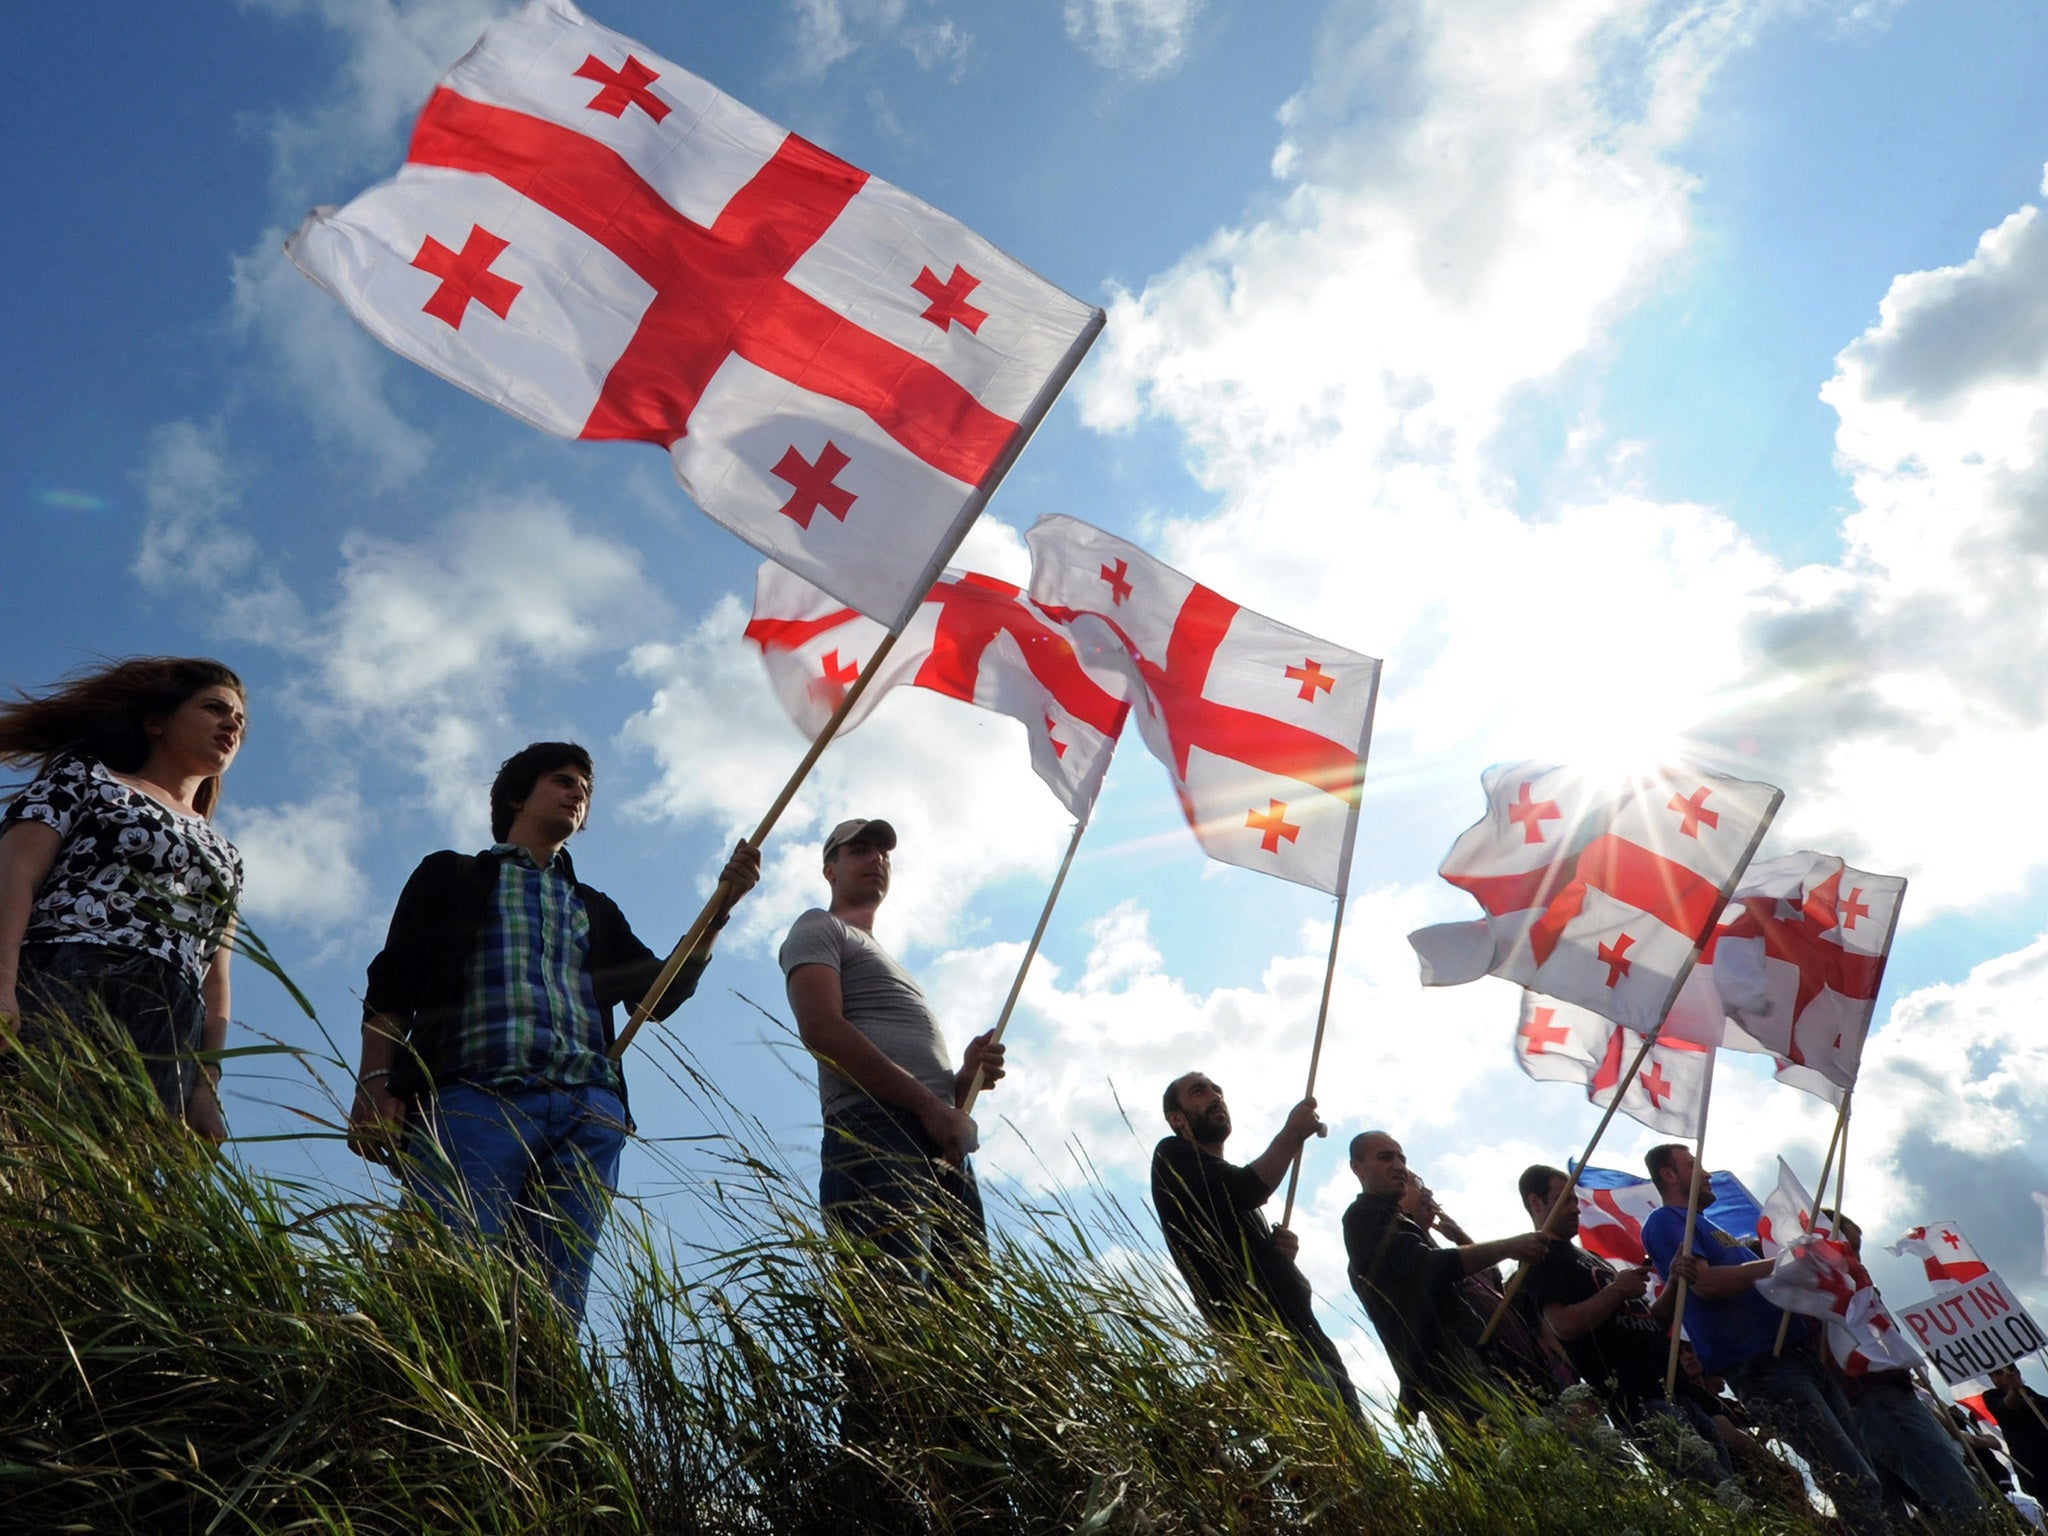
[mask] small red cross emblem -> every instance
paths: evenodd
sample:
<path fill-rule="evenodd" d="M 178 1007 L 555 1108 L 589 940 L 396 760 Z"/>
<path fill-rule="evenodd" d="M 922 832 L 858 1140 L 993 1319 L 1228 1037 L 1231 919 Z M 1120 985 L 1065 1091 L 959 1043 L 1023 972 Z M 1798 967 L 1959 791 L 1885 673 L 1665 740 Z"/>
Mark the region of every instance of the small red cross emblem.
<path fill-rule="evenodd" d="M 775 476 L 784 480 L 794 488 L 789 500 L 777 510 L 807 530 L 816 511 L 821 506 L 842 524 L 858 496 L 834 483 L 838 473 L 850 463 L 850 458 L 828 439 L 814 464 L 805 459 L 792 444 L 771 471 Z"/>
<path fill-rule="evenodd" d="M 826 652 L 821 663 L 822 676 L 808 683 L 809 696 L 814 700 L 834 708 L 842 701 L 849 686 L 858 676 L 858 663 L 851 659 L 841 664 L 837 649 Z"/>
<path fill-rule="evenodd" d="M 1106 564 L 1101 567 L 1099 573 L 1101 578 L 1111 586 L 1113 605 L 1120 605 L 1132 594 L 1133 586 L 1127 579 L 1128 566 L 1124 559 L 1118 558 L 1112 567 Z"/>
<path fill-rule="evenodd" d="M 1609 973 L 1604 984 L 1610 988 L 1615 987 L 1620 979 L 1630 974 L 1632 962 L 1626 958 L 1627 951 L 1636 943 L 1633 937 L 1624 933 L 1620 935 L 1612 946 L 1602 943 L 1598 945 L 1598 962 L 1608 966 Z"/>
<path fill-rule="evenodd" d="M 474 299 L 503 320 L 523 286 L 488 270 L 510 243 L 474 224 L 459 254 L 428 235 L 410 265 L 442 280 L 436 291 L 421 308 L 459 331 L 469 303 Z"/>
<path fill-rule="evenodd" d="M 1313 701 L 1319 692 L 1328 693 L 1334 688 L 1335 677 L 1323 672 L 1315 660 L 1306 658 L 1300 667 L 1290 665 L 1285 668 L 1286 679 L 1300 684 L 1299 697 L 1305 701 Z"/>
<path fill-rule="evenodd" d="M 1861 902 L 1861 888 L 1853 888 L 1848 899 L 1843 905 L 1841 911 L 1841 924 L 1846 929 L 1853 930 L 1856 926 L 1858 918 L 1870 915 L 1871 907 Z"/>
<path fill-rule="evenodd" d="M 1532 782 L 1525 782 L 1520 787 L 1517 800 L 1508 805 L 1508 815 L 1511 821 L 1522 826 L 1525 836 L 1525 845 L 1540 843 L 1545 841 L 1540 824 L 1544 820 L 1561 818 L 1561 813 L 1555 801 L 1532 802 Z"/>
<path fill-rule="evenodd" d="M 1301 826 L 1286 822 L 1287 804 L 1276 799 L 1269 799 L 1269 810 L 1265 812 L 1253 810 L 1247 812 L 1246 826 L 1262 833 L 1261 848 L 1268 853 L 1278 853 L 1281 840 L 1292 842 L 1299 838 Z"/>
<path fill-rule="evenodd" d="M 1704 803 L 1711 793 L 1704 785 L 1688 797 L 1673 796 L 1666 808 L 1681 813 L 1680 833 L 1697 840 L 1699 825 L 1704 824 L 1709 830 L 1718 829 L 1718 813 L 1703 809 Z"/>
<path fill-rule="evenodd" d="M 624 65 L 615 70 L 602 63 L 595 55 L 591 55 L 573 72 L 575 76 L 598 83 L 603 87 L 587 105 L 591 109 L 622 119 L 628 106 L 640 108 L 654 122 L 659 123 L 670 113 L 671 107 L 647 88 L 661 76 L 629 53 Z"/>
<path fill-rule="evenodd" d="M 1660 1110 L 1664 1107 L 1663 1100 L 1672 1096 L 1676 1090 L 1662 1072 L 1660 1063 L 1653 1062 L 1648 1072 L 1640 1078 L 1641 1086 L 1650 1100 L 1653 1109 Z"/>
<path fill-rule="evenodd" d="M 979 325 L 987 318 L 987 312 L 966 302 L 968 296 L 981 282 L 956 263 L 950 278 L 942 283 L 929 266 L 923 267 L 911 287 L 930 302 L 921 316 L 945 332 L 955 320 L 971 333 L 977 333 Z"/>
<path fill-rule="evenodd" d="M 1569 1039 L 1570 1031 L 1553 1023 L 1556 1012 L 1554 1008 L 1545 1007 L 1533 1010 L 1530 1018 L 1519 1030 L 1520 1037 L 1527 1045 L 1528 1055 L 1548 1054 L 1544 1047 L 1563 1043 Z"/>
<path fill-rule="evenodd" d="M 1941 1234 L 1941 1240 L 1948 1244 L 1954 1250 L 1960 1248 L 1961 1242 L 1957 1235 L 1945 1229 Z"/>
<path fill-rule="evenodd" d="M 1048 711 L 1043 717 L 1048 739 L 1055 752 L 1056 759 L 1063 758 L 1070 744 L 1060 742 L 1053 733 L 1055 729 L 1055 720 Z"/>

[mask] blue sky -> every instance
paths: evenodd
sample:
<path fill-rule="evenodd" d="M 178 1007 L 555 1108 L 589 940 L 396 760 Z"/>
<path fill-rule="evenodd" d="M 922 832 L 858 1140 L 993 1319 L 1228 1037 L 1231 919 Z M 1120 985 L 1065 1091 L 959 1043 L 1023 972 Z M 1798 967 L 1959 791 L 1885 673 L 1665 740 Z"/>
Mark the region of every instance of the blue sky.
<path fill-rule="evenodd" d="M 1110 309 L 1109 328 L 967 547 L 980 563 L 1016 575 L 1022 527 L 1058 510 L 1138 540 L 1240 601 L 1388 662 L 1321 1097 L 1333 1128 L 1304 1175 L 1305 1265 L 1365 1373 L 1378 1357 L 1341 1281 L 1342 1137 L 1384 1123 L 1481 1236 L 1515 1227 L 1514 1174 L 1577 1150 L 1591 1111 L 1512 1067 L 1510 988 L 1422 994 L 1402 934 L 1462 910 L 1432 870 L 1476 809 L 1484 763 L 1689 748 L 1788 790 L 1774 850 L 1815 845 L 1914 880 L 1859 1109 L 1848 1197 L 1875 1233 L 1951 1217 L 2038 1303 L 2047 1055 L 2027 1028 L 2048 998 L 2048 839 L 2022 805 L 2046 747 L 2048 236 L 2038 222 L 2048 138 L 2035 80 L 2048 19 L 2017 4 L 1401 0 L 1253 8 L 1202 0 L 1077 0 L 1032 7 L 924 0 L 801 0 L 741 7 L 617 0 L 593 14 L 832 150 L 952 212 L 1064 287 Z M 576 858 L 658 947 L 669 942 L 802 747 L 737 640 L 755 557 L 691 509 L 654 450 L 556 443 L 378 350 L 278 250 L 301 216 L 394 170 L 417 104 L 492 13 L 480 0 L 248 0 L 233 6 L 28 15 L 6 65 L 8 354 L 3 406 L 10 601 L 0 682 L 33 689 L 96 656 L 148 650 L 218 653 L 251 683 L 252 735 L 229 781 L 224 825 L 250 856 L 250 914 L 352 1057 L 356 990 L 404 874 L 434 847 L 480 845 L 490 767 L 529 738 L 574 734 L 599 755 L 597 811 Z M 1126 1195 L 1141 1181 L 1159 1083 L 1201 1066 L 1230 1090 L 1249 1157 L 1300 1089 L 1330 908 L 1324 897 L 1202 862 L 1157 768 L 1133 742 L 1116 768 L 1013 1032 L 1014 1073 L 985 1115 L 984 1175 L 1011 1190 L 1073 1180 L 1071 1141 Z M 672 1032 L 802 1170 L 816 1133 L 808 1069 L 736 993 L 781 1011 L 775 939 L 816 893 L 816 835 L 842 814 L 890 815 L 907 833 L 882 931 L 927 979 L 957 1041 L 993 1016 L 1065 837 L 1009 722 L 906 694 L 834 750 L 770 851 L 770 875 Z M 1817 1171 L 1822 1109 L 1732 1069 L 1717 1092 L 1709 1158 L 1767 1189 L 1779 1150 Z M 316 1086 L 252 1068 L 229 1099 L 252 1162 L 376 1188 L 335 1142 L 303 1134 Z M 237 987 L 238 1038 L 320 1046 L 274 985 L 250 970 Z M 702 1230 L 699 1195 L 635 1154 L 653 1215 L 686 1235 Z M 700 1132 L 649 1057 L 634 1078 L 649 1136 Z M 1624 1164 L 1651 1138 L 1627 1129 L 1610 1154 Z"/>

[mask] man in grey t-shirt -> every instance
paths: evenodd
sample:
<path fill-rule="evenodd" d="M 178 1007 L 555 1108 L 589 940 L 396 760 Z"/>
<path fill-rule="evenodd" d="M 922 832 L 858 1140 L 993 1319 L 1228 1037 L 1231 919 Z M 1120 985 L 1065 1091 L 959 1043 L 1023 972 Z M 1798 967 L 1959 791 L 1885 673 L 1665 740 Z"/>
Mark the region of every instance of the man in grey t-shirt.
<path fill-rule="evenodd" d="M 986 1089 L 1003 1076 L 1003 1046 L 984 1033 L 969 1044 L 958 1072 L 950 1066 L 943 1034 L 918 985 L 872 937 L 874 913 L 887 893 L 896 832 L 885 820 L 853 819 L 840 823 L 825 840 L 823 871 L 832 895 L 829 908 L 809 910 L 794 923 L 779 952 L 790 1001 L 803 1042 L 817 1059 L 824 1125 L 819 1198 L 829 1223 L 915 1268 L 948 1267 L 955 1248 L 986 1249 L 981 1200 L 967 1156 L 974 1146 L 974 1124 L 960 1108 L 979 1072 Z"/>

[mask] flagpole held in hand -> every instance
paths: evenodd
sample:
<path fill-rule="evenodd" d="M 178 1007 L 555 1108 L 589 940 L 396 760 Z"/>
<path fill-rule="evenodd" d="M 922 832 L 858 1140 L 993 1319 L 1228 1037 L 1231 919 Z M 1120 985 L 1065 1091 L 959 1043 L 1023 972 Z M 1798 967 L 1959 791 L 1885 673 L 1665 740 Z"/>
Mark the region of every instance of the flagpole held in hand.
<path fill-rule="evenodd" d="M 1313 1097 L 1332 990 L 1347 893 L 1341 889 L 1337 894 L 1332 936 L 1316 1026 L 1304 1098 Z M 1287 1193 L 1280 1228 L 1289 1227 L 1305 1150 L 1305 1142 L 1297 1149 L 1291 1168 Z"/>
<path fill-rule="evenodd" d="M 1691 1254 L 1701 1202 L 1704 1173 L 1704 1140 L 1710 1104 L 1715 1051 L 1710 1050 L 1701 1098 L 1699 1131 L 1695 1142 L 1694 1163 L 1683 1239 L 1678 1257 L 1683 1258 Z M 1683 1322 L 1687 1288 L 1684 1279 L 1680 1277 L 1674 1306 L 1664 1390 L 1667 1402 L 1674 1396 L 1683 1331 Z"/>
<path fill-rule="evenodd" d="M 885 635 L 813 741 L 747 843 L 758 851 L 868 685 L 898 638 L 896 631 Z M 696 951 L 728 898 L 730 885 L 722 878 L 696 920 L 678 943 L 644 997 L 636 1005 L 608 1055 L 613 1062 L 621 1059 L 637 1032 L 649 1018 L 684 965 Z"/>
<path fill-rule="evenodd" d="M 1845 1091 L 1824 1157 L 1822 1172 L 1816 1187 L 1819 1193 L 1815 1197 L 1817 1205 L 1825 1203 L 1827 1182 L 1834 1169 L 1837 1148 L 1845 1130 L 1851 1094 Z M 1773 1350 L 1773 1357 L 1781 1357 L 1788 1336 L 1791 1314 L 1788 1310 L 1782 1315 Z M 1835 1208 L 1840 1211 L 1839 1197 Z M 1818 1210 L 1813 1213 L 1817 1224 Z"/>
<path fill-rule="evenodd" d="M 1579 1159 L 1570 1166 L 1575 1181 L 1578 1172 L 1587 1166 L 1645 1060 L 1661 1034 L 1662 1021 L 1645 1038 L 1620 1081 L 1595 1130 Z M 1512 1274 L 1478 1342 L 1481 1347 L 1489 1344 L 1532 1267 L 1527 1261 L 1522 1261 Z M 1552 1236 L 1555 1224 L 1563 1212 L 1564 1204 L 1561 1198 L 1552 1207 L 1539 1231 L 1545 1237 Z"/>
<path fill-rule="evenodd" d="M 1000 1042 L 1017 1003 L 1029 969 L 1036 955 L 1088 822 L 1085 817 L 1077 821 L 1068 846 L 990 1038 L 992 1043 Z M 963 1114 L 970 1114 L 984 1083 L 981 1070 L 977 1069 L 975 1077 L 959 1108 Z"/>

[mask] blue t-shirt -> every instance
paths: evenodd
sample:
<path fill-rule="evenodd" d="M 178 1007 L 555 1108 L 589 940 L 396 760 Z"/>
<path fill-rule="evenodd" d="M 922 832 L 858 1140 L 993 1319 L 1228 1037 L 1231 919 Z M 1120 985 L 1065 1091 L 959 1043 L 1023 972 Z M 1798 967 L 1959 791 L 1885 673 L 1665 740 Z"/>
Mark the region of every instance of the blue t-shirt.
<path fill-rule="evenodd" d="M 1710 1374 L 1722 1374 L 1735 1365 L 1773 1349 L 1784 1312 L 1751 1288 L 1717 1301 L 1704 1300 L 1688 1288 L 1683 1324 L 1704 1368 Z M 1665 1205 L 1652 1213 L 1642 1226 L 1643 1243 L 1660 1276 L 1668 1281 L 1670 1268 L 1684 1241 L 1685 1208 Z M 1717 1267 L 1753 1262 L 1758 1255 L 1702 1217 L 1695 1225 L 1693 1250 L 1703 1262 Z M 1795 1315 L 1787 1335 L 1787 1347 L 1805 1338 L 1806 1323 Z"/>

